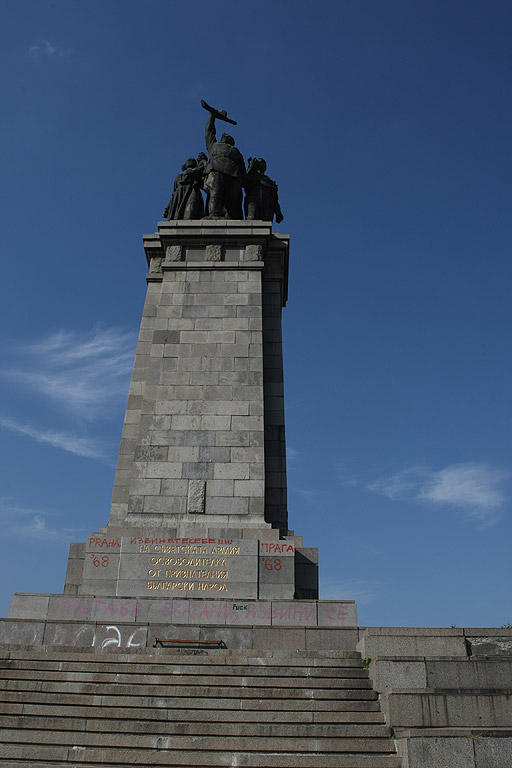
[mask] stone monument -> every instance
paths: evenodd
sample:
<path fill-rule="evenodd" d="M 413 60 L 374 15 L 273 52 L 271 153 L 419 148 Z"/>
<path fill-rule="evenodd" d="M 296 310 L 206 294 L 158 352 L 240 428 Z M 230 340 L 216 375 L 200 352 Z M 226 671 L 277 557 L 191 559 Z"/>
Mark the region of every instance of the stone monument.
<path fill-rule="evenodd" d="M 85 542 L 71 544 L 63 594 L 14 594 L 8 619 L 0 619 L 0 767 L 129 766 L 296 768 L 492 768 L 512 764 L 512 629 L 359 628 L 354 600 L 318 600 L 318 555 L 288 528 L 281 313 L 288 297 L 289 237 L 272 231 L 272 219 L 283 220 L 276 189 L 262 158 L 250 159 L 247 169 L 231 135 L 216 136 L 215 120 L 237 123 L 204 102 L 208 113 L 206 142 L 210 157 L 189 158 L 176 178 L 171 199 L 156 233 L 143 236 L 147 265 L 147 291 L 125 417 L 109 519 L 105 527 L 90 534 Z"/>
<path fill-rule="evenodd" d="M 227 624 L 266 625 L 355 626 L 356 618 L 354 601 L 318 602 L 318 552 L 288 528 L 281 313 L 287 301 L 290 236 L 273 232 L 271 222 L 256 217 L 262 213 L 282 219 L 275 183 L 265 176 L 265 161 L 250 159 L 248 173 L 234 139 L 225 133 L 217 140 L 215 120 L 237 123 L 202 101 L 208 113 L 205 136 L 209 157 L 188 158 L 175 180 L 173 194 L 156 233 L 143 236 L 148 269 L 147 290 L 125 416 L 109 520 L 105 527 L 90 534 L 85 542 L 71 545 L 63 596 L 15 595 L 9 616 L 44 619 L 71 618 L 96 619 L 106 605 L 111 619 L 129 617 L 150 627 L 153 622 L 179 624 L 193 620 L 199 601 L 207 600 L 211 616 Z M 242 220 L 242 184 L 246 186 L 251 219 Z"/>

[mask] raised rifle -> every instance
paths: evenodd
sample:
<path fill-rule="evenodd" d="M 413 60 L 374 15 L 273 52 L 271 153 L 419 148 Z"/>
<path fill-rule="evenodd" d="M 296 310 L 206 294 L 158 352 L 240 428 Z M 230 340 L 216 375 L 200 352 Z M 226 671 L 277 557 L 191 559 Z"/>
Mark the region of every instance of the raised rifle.
<path fill-rule="evenodd" d="M 208 111 L 217 119 L 222 120 L 231 124 L 237 125 L 237 121 L 235 121 L 227 117 L 227 110 L 218 110 L 212 107 L 203 100 L 201 98 L 201 106 Z"/>

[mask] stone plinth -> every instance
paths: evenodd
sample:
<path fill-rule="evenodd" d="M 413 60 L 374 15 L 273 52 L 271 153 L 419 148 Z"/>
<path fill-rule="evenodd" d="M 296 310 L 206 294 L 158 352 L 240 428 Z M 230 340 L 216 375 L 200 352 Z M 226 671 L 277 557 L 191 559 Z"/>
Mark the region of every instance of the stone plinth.
<path fill-rule="evenodd" d="M 294 599 L 300 589 L 302 597 L 317 596 L 318 566 L 315 557 L 317 551 L 303 548 L 301 537 L 290 536 L 280 540 L 277 529 L 245 529 L 237 532 L 241 538 L 227 537 L 225 532 L 211 530 L 204 535 L 196 526 L 189 536 L 177 537 L 176 530 L 134 529 L 117 529 L 109 527 L 108 536 L 101 532 L 90 534 L 86 543 L 71 545 L 64 593 L 70 595 L 98 595 L 110 597 L 149 597 L 175 594 L 194 599 L 221 597 L 270 600 Z"/>
<path fill-rule="evenodd" d="M 355 621 L 355 612 L 330 618 L 330 607 L 296 607 L 290 620 L 289 608 L 274 610 L 274 601 L 314 600 L 318 598 L 318 550 L 304 547 L 301 538 L 288 529 L 286 481 L 281 313 L 287 299 L 289 236 L 273 233 L 270 222 L 162 221 L 156 233 L 144 237 L 148 286 L 130 387 L 108 524 L 82 543 L 71 544 L 63 599 L 77 598 L 84 607 L 89 599 L 139 615 L 144 606 L 148 623 L 164 621 L 174 598 L 189 602 L 179 615 L 189 615 L 197 601 L 224 598 L 229 601 L 257 601 L 250 606 L 229 609 L 241 624 L 279 625 L 332 627 Z M 42 604 L 36 598 L 15 600 L 15 617 L 35 619 Z"/>
<path fill-rule="evenodd" d="M 357 624 L 356 605 L 354 601 L 308 601 L 213 599 L 195 599 L 187 595 L 163 591 L 157 596 L 130 598 L 109 598 L 91 595 L 70 596 L 64 595 L 39 595 L 18 593 L 13 596 L 8 619 L 13 619 L 63 623 L 68 621 L 82 623 L 155 625 L 168 624 L 174 626 L 232 626 L 280 628 L 321 628 L 325 631 L 355 628 Z M 351 636 L 351 642 L 356 643 L 356 636 Z"/>
<path fill-rule="evenodd" d="M 177 593 L 196 599 L 216 595 L 239 599 L 313 599 L 318 597 L 318 554 L 288 530 L 286 480 L 281 313 L 287 297 L 289 237 L 273 233 L 270 222 L 162 221 L 156 233 L 143 237 L 148 266 L 147 291 L 125 417 L 108 526 L 71 548 L 65 590 L 66 594 L 134 598 Z"/>
<path fill-rule="evenodd" d="M 121 444 L 109 526 L 178 527 L 178 536 L 186 536 L 192 524 L 204 532 L 210 527 L 247 528 L 276 528 L 287 535 L 281 312 L 287 295 L 288 236 L 272 234 L 270 223 L 207 221 L 191 222 L 161 222 L 157 233 L 144 238 L 149 267 L 147 296 L 143 314 Z"/>

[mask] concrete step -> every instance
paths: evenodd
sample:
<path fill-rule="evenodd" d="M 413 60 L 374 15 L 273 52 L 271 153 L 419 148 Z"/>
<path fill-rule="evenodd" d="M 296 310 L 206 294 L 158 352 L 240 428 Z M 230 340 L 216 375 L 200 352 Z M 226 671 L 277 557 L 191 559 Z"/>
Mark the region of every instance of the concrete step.
<path fill-rule="evenodd" d="M 89 694 L 83 692 L 79 693 L 60 692 L 51 689 L 26 691 L 22 690 L 0 690 L 0 701 L 42 703 L 67 705 L 71 704 L 78 705 L 88 704 L 92 706 L 126 707 L 128 701 L 133 707 L 176 709 L 192 709 L 205 710 L 216 709 L 240 711 L 306 711 L 316 712 L 380 711 L 380 705 L 375 692 L 367 692 L 367 698 L 337 699 L 309 699 L 306 706 L 303 699 L 272 699 L 271 706 L 267 698 L 212 698 L 151 696 L 132 696 L 128 700 L 125 693 L 118 695 L 106 693 L 100 695 L 95 686 Z"/>
<path fill-rule="evenodd" d="M 361 661 L 356 660 L 350 666 L 336 667 L 325 667 L 306 665 L 274 665 L 270 667 L 266 664 L 207 665 L 205 671 L 205 666 L 196 664 L 183 664 L 177 661 L 156 664 L 151 662 L 129 662 L 129 668 L 130 672 L 134 674 L 145 674 L 204 675 L 206 671 L 207 675 L 252 676 L 267 676 L 271 674 L 277 677 L 327 677 L 331 678 L 368 677 L 368 670 L 363 669 Z M 104 662 L 36 659 L 0 659 L 0 670 L 50 670 L 96 673 L 104 672 L 107 668 L 110 673 L 124 673 L 128 666 L 127 662 L 112 662 L 108 664 Z"/>
<path fill-rule="evenodd" d="M 277 723 L 243 722 L 226 722 L 222 712 L 216 712 L 213 720 L 209 722 L 201 721 L 174 721 L 173 717 L 166 721 L 146 718 L 140 721 L 108 718 L 100 708 L 96 708 L 86 717 L 66 716 L 6 715 L 0 715 L 0 730 L 16 729 L 39 730 L 85 732 L 96 732 L 108 735 L 126 733 L 132 734 L 136 733 L 171 736 L 218 736 L 222 732 L 222 738 L 233 737 L 254 737 L 285 738 L 346 739 L 389 739 L 390 729 L 384 725 L 360 724 Z"/>
<path fill-rule="evenodd" d="M 145 751 L 118 749 L 107 750 L 41 746 L 28 748 L 24 745 L 0 745 L 0 765 L 19 768 L 57 768 L 62 765 L 71 768 L 124 768 L 128 766 L 143 766 L 143 768 L 159 768 L 163 766 L 170 768 L 232 768 L 234 757 L 232 753 L 214 754 L 202 752 L 163 751 L 149 754 Z M 396 755 L 322 754 L 299 755 L 295 753 L 270 753 L 269 752 L 238 752 L 236 759 L 239 765 L 245 768 L 401 768 L 401 761 Z"/>
<path fill-rule="evenodd" d="M 192 652 L 140 649 L 132 653 L 52 648 L 43 653 L 18 647 L 0 657 L 0 767 L 37 768 L 126 768 L 132 766 L 179 768 L 224 768 L 236 765 L 248 768 L 401 768 L 380 708 L 380 703 L 357 653 L 299 653 L 214 650 Z"/>
<path fill-rule="evenodd" d="M 81 718 L 110 717 L 114 709 L 116 721 L 138 721 L 153 720 L 178 722 L 182 721 L 191 722 L 198 721 L 203 722 L 207 711 L 201 710 L 186 709 L 123 707 L 104 705 L 100 706 L 63 705 L 52 704 L 53 698 L 47 703 L 29 703 L 24 698 L 18 702 L 8 702 L 0 700 L 0 711 L 6 715 L 29 715 L 49 717 L 70 717 Z M 222 714 L 222 722 L 317 723 L 363 723 L 380 724 L 385 722 L 383 713 L 376 711 L 346 711 L 330 712 L 251 710 L 231 710 L 223 709 Z M 374 702 L 367 703 L 376 706 Z"/>
<path fill-rule="evenodd" d="M 133 674 L 128 666 L 121 672 L 102 671 L 102 672 L 45 670 L 7 669 L 0 669 L 0 681 L 15 680 L 60 680 L 70 682 L 119 683 L 128 685 L 149 684 L 153 685 L 194 686 L 206 685 L 217 688 L 221 686 L 291 688 L 312 687 L 316 689 L 355 688 L 370 688 L 371 686 L 366 670 L 355 670 L 360 674 L 346 677 L 281 677 L 267 674 L 267 676 L 211 674 L 194 675 L 186 674 L 175 674 L 171 671 L 166 674 Z"/>
<path fill-rule="evenodd" d="M 70 646 L 40 646 L 36 649 L 32 646 L 10 645 L 0 645 L 0 658 L 11 659 L 23 659 L 66 660 L 76 662 L 85 662 L 92 661 L 98 663 L 127 662 L 165 664 L 177 662 L 181 664 L 220 665 L 250 664 L 272 666 L 323 666 L 336 668 L 361 663 L 361 654 L 356 651 L 301 651 L 242 649 L 222 649 L 132 648 L 129 653 L 123 648 L 107 647 L 102 649 L 96 646 L 90 648 Z"/>
<path fill-rule="evenodd" d="M 351 737 L 325 738 L 291 737 L 283 736 L 263 737 L 191 735 L 161 735 L 144 733 L 127 733 L 75 732 L 29 729 L 8 729 L 0 728 L 0 743 L 5 746 L 9 744 L 29 744 L 60 746 L 79 746 L 93 748 L 99 747 L 125 749 L 187 751 L 185 750 L 216 752 L 235 752 L 256 751 L 310 753 L 328 752 L 347 753 L 394 753 L 395 749 L 394 741 L 385 737 L 377 738 Z"/>
<path fill-rule="evenodd" d="M 53 681 L 37 680 L 0 680 L 0 689 L 27 691 L 33 690 L 60 693 L 72 692 L 91 695 L 156 696 L 179 698 L 190 698 L 194 697 L 214 699 L 223 698 L 261 698 L 263 689 L 268 700 L 281 699 L 318 700 L 325 699 L 329 700 L 376 699 L 377 695 L 365 681 L 365 686 L 357 687 L 329 689 L 301 688 L 277 688 L 239 687 L 199 685 L 195 686 L 181 685 L 152 685 L 142 684 L 136 685 L 117 683 L 101 683 L 57 680 Z"/>

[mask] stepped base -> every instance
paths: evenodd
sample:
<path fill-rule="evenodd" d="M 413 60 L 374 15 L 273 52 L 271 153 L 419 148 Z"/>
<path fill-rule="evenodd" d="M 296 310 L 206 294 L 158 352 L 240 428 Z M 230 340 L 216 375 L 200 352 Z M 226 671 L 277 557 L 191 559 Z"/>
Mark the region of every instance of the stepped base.
<path fill-rule="evenodd" d="M 357 651 L 312 652 L 207 650 L 199 652 L 138 649 L 134 654 L 119 650 L 111 652 L 43 647 L 39 649 L 3 646 L 0 663 L 0 766 L 128 766 L 202 766 L 211 768 L 234 765 L 261 768 L 401 768 L 389 730 L 384 724 L 378 699 Z"/>
<path fill-rule="evenodd" d="M 0 620 L 0 644 L 90 647 L 100 649 L 124 648 L 132 650 L 154 648 L 158 637 L 193 641 L 199 650 L 204 642 L 220 641 L 227 649 L 262 649 L 307 650 L 354 649 L 358 638 L 356 623 L 356 605 L 354 601 L 281 601 L 197 600 L 153 598 L 127 599 L 111 597 L 15 594 L 12 599 L 9 619 Z"/>

